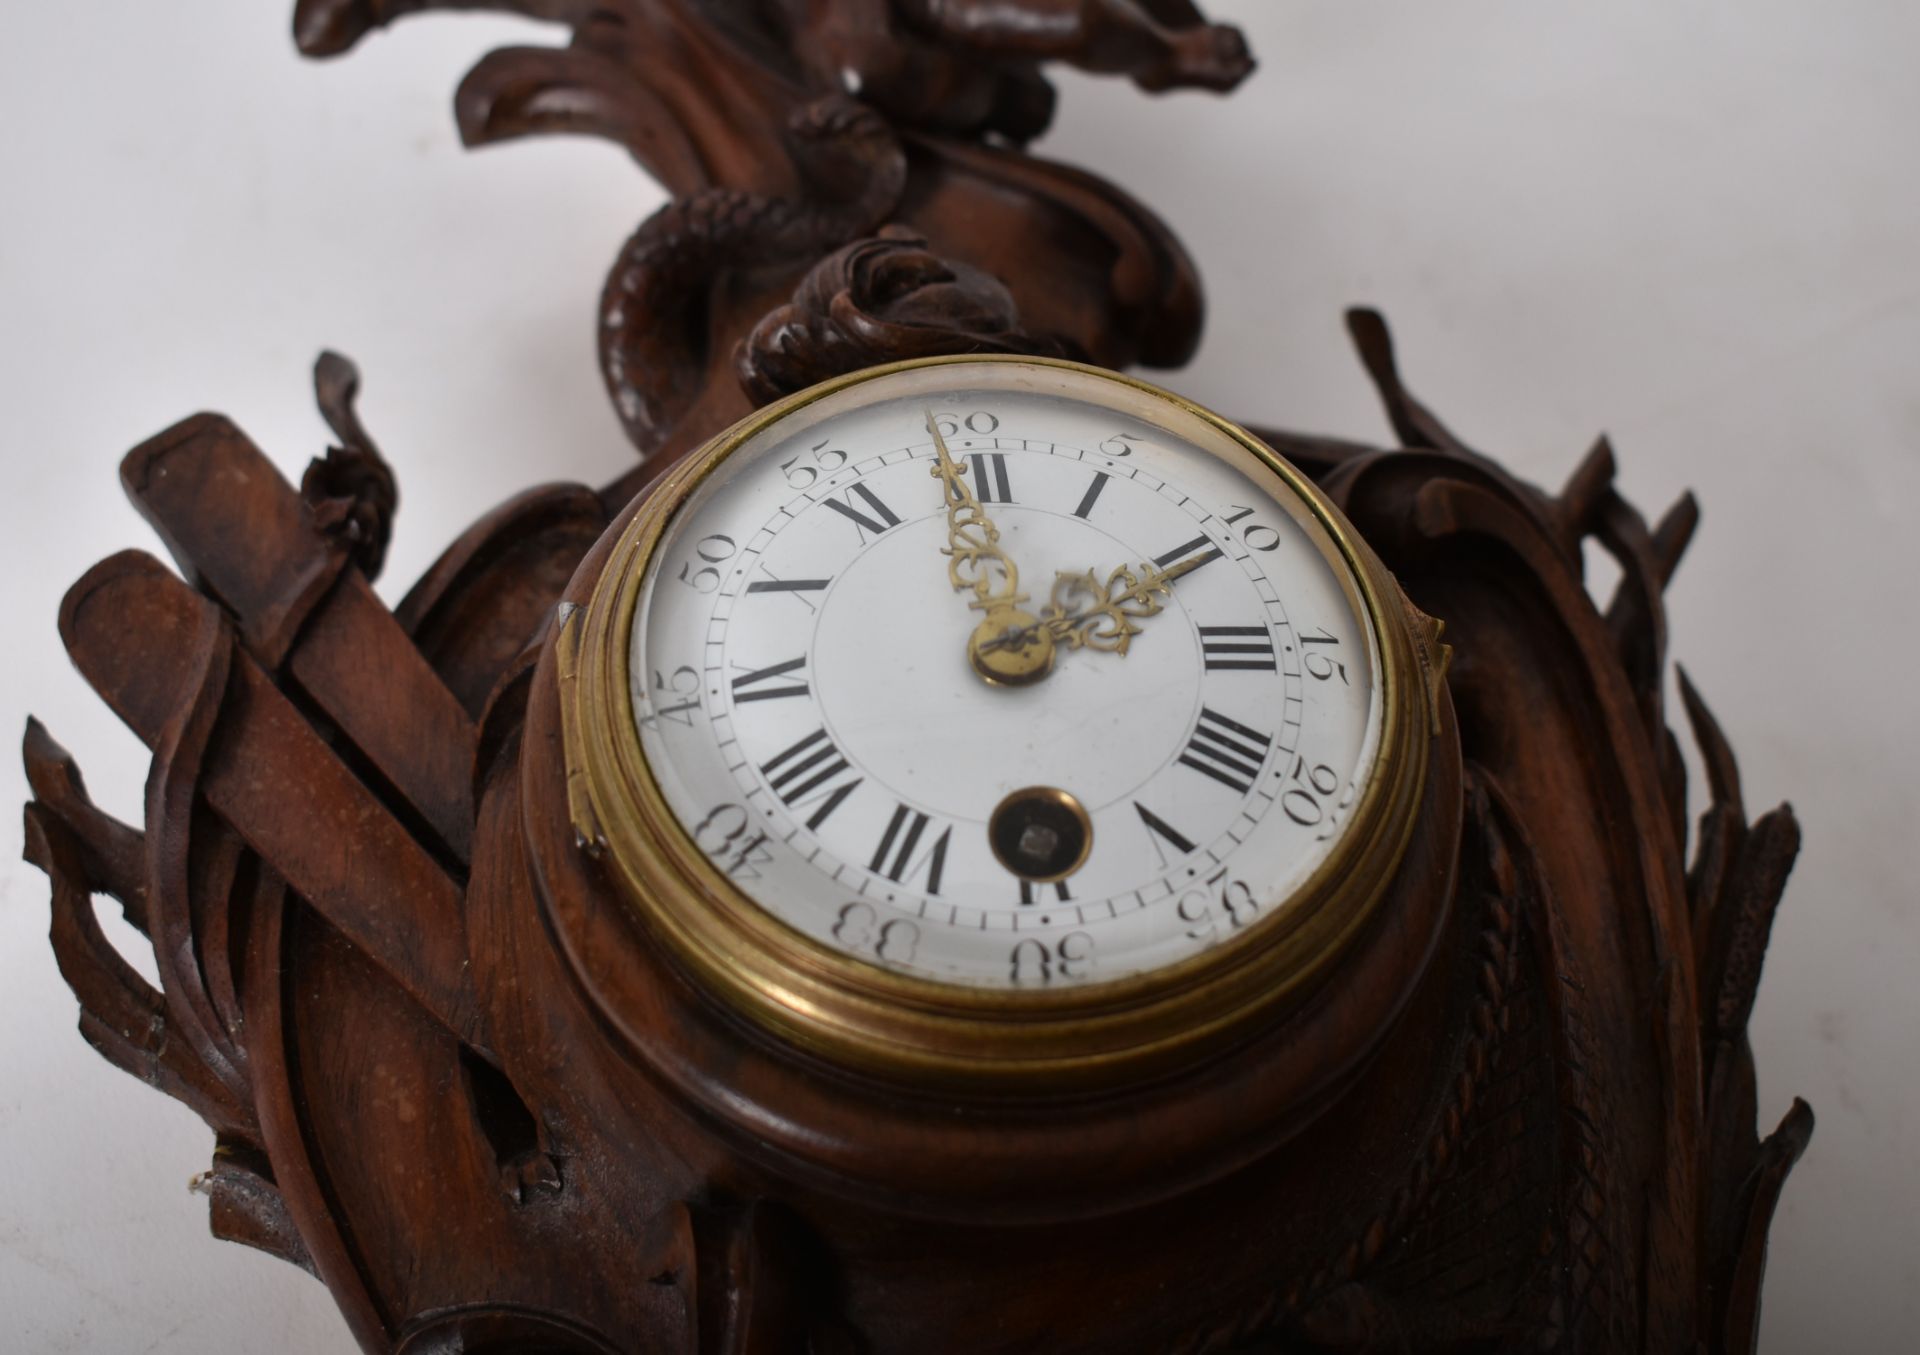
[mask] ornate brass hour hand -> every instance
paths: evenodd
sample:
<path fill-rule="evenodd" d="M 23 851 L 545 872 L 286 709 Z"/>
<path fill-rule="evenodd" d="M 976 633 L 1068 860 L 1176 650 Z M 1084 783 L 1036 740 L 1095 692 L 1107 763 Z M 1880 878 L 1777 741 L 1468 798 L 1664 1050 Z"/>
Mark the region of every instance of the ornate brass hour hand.
<path fill-rule="evenodd" d="M 930 409 L 925 420 L 934 443 L 936 460 L 931 474 L 942 481 L 948 528 L 947 558 L 950 582 L 956 591 L 974 593 L 970 607 L 987 614 L 969 636 L 968 656 L 977 673 L 993 684 L 1020 685 L 1040 680 L 1051 670 L 1055 648 L 1053 636 L 1021 607 L 1029 598 L 1020 591 L 1018 567 L 1000 544 L 1000 533 L 966 481 L 965 472 L 953 459 Z"/>
<path fill-rule="evenodd" d="M 989 648 L 1026 645 L 1041 633 L 1054 643 L 1071 649 L 1088 648 L 1125 655 L 1133 637 L 1142 631 L 1137 622 L 1162 611 L 1161 595 L 1170 595 L 1172 582 L 1213 557 L 1205 552 L 1164 569 L 1144 562 L 1137 571 L 1124 565 L 1111 570 L 1103 584 L 1093 569 L 1077 574 L 1062 571 L 1056 578 L 1049 601 L 1036 620 L 989 643 Z"/>

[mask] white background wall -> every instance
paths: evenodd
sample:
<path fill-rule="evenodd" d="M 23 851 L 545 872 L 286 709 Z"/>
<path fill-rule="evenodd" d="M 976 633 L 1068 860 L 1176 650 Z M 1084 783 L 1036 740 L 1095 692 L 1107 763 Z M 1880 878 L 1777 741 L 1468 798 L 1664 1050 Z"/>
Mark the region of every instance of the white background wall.
<path fill-rule="evenodd" d="M 1173 385 L 1242 418 L 1364 437 L 1386 435 L 1338 320 L 1355 300 L 1387 309 L 1414 386 L 1464 434 L 1532 478 L 1556 486 L 1602 428 L 1614 435 L 1627 490 L 1651 513 L 1694 486 L 1706 520 L 1671 595 L 1674 649 L 1710 697 L 1743 758 L 1750 808 L 1792 798 L 1808 833 L 1754 1016 L 1766 1126 L 1800 1093 L 1814 1102 L 1820 1125 L 1776 1223 L 1763 1348 L 1772 1353 L 1907 1349 L 1920 1318 L 1920 908 L 1916 908 L 1915 506 L 1920 496 L 1920 9 L 1906 0 L 1619 0 L 1575 6 L 1519 0 L 1216 0 L 1216 14 L 1248 27 L 1265 66 L 1238 96 L 1148 100 L 1122 85 L 1070 78 L 1048 153 L 1115 176 L 1164 213 L 1199 258 L 1213 298 L 1206 348 Z M 8 566 L 0 577 L 10 661 L 0 668 L 0 725 L 38 712 L 78 755 L 104 805 L 137 821 L 145 756 L 64 662 L 54 627 L 58 596 L 92 561 L 127 544 L 159 549 L 120 496 L 114 469 L 124 449 L 197 407 L 226 410 L 294 475 L 325 437 L 307 391 L 312 355 L 332 344 L 363 366 L 366 416 L 399 471 L 404 500 L 385 590 L 395 597 L 462 524 L 535 478 L 606 480 L 628 462 L 592 360 L 592 305 L 610 253 L 659 196 L 615 149 L 556 140 L 465 155 L 452 134 L 450 91 L 488 46 L 546 35 L 501 19 L 438 17 L 403 25 L 341 63 L 302 63 L 286 37 L 290 0 L 14 5 L 0 54 L 0 493 Z M 205 1201 L 186 1192 L 212 1143 L 193 1115 L 110 1068 L 84 1046 L 46 943 L 45 887 L 6 826 L 0 875 L 0 1346 L 16 1350 L 126 1352 L 346 1351 L 350 1345 L 322 1288 L 291 1268 L 207 1237 Z M 0 760 L 0 802 L 25 797 L 11 756 Z"/>

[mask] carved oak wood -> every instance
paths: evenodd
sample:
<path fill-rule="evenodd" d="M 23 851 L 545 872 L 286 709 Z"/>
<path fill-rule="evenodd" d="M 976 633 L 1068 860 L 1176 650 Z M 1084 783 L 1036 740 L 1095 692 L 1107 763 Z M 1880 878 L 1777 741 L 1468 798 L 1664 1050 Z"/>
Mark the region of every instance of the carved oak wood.
<path fill-rule="evenodd" d="M 1458 438 L 1406 390 L 1379 317 L 1350 317 L 1398 446 L 1261 432 L 1327 490 L 1456 647 L 1442 742 L 1403 884 L 1330 989 L 1250 1044 L 1124 1097 L 920 1096 L 829 1069 L 739 1028 L 638 933 L 602 868 L 570 839 L 555 693 L 554 617 L 591 591 L 615 529 L 660 470 L 753 406 L 835 374 L 902 357 L 969 350 L 1063 354 L 1111 366 L 1181 363 L 1199 337 L 1200 287 L 1181 247 L 1148 211 L 1103 181 L 1025 153 L 1053 106 L 1044 61 L 1127 75 L 1144 88 L 1230 87 L 1250 69 L 1243 42 L 1180 0 L 548 0 L 478 6 L 413 0 L 300 0 L 294 32 L 309 55 L 337 54 L 399 16 L 436 8 L 503 8 L 569 25 L 569 45 L 495 52 L 462 85 L 456 109 L 470 144 L 544 131 L 616 138 L 675 195 L 618 252 L 598 317 L 607 387 L 643 460 L 614 486 L 533 488 L 471 526 L 391 612 L 372 593 L 396 507 L 394 479 L 355 411 L 358 374 L 335 354 L 316 366 L 317 398 L 338 441 L 295 488 L 225 419 L 189 418 L 128 454 L 122 479 L 179 570 L 133 550 L 100 563 L 69 592 L 59 626 L 74 663 L 155 754 L 141 829 L 103 815 L 52 735 L 29 723 L 27 851 L 52 881 L 53 947 L 88 1041 L 117 1065 L 191 1106 L 213 1128 L 212 1227 L 316 1273 L 367 1350 L 605 1352 L 1612 1350 L 1751 1352 L 1771 1211 L 1813 1124 L 1803 1103 L 1760 1141 L 1745 1026 L 1799 830 L 1784 807 L 1749 822 L 1730 745 L 1682 673 L 1679 690 L 1711 791 L 1690 854 L 1686 775 L 1664 706 L 1664 591 L 1699 516 L 1689 496 L 1651 525 L 1614 490 L 1611 449 L 1596 445 L 1557 493 L 1524 484 Z M 153 943 L 162 987 L 153 989 L 106 942 L 94 910 L 106 894 Z M 1603 609 L 1582 582 L 1587 542 L 1618 561 L 1622 581 Z M 1346 1034 L 1386 1023 L 1390 1034 L 1364 1059 Z"/>

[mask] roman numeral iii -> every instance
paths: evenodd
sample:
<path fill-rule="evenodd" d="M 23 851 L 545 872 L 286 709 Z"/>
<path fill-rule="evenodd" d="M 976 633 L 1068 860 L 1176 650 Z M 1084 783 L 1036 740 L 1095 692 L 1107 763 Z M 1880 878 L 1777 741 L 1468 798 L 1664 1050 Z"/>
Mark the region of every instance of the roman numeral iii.
<path fill-rule="evenodd" d="M 1277 661 L 1273 638 L 1265 625 L 1244 626 L 1198 626 L 1202 642 L 1205 670 L 1210 671 L 1232 671 L 1236 670 L 1277 672 Z"/>

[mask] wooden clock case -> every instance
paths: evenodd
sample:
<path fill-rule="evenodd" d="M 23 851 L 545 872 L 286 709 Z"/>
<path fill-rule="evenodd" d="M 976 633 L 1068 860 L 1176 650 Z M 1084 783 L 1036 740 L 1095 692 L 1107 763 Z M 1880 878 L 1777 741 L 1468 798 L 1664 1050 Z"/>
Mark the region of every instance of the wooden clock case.
<path fill-rule="evenodd" d="M 1401 444 L 1388 450 L 1266 430 L 1265 439 L 1321 485 L 1456 649 L 1433 709 L 1429 773 L 1413 842 L 1372 925 L 1304 1004 L 1192 1065 L 1117 1085 L 1026 1090 L 912 1084 L 835 1067 L 751 1026 L 702 993 L 645 932 L 571 814 L 559 710 L 559 641 L 642 494 L 665 467 L 758 403 L 873 362 L 945 351 L 1060 352 L 1109 366 L 1182 362 L 1199 334 L 1199 286 L 1183 251 L 1147 210 L 1096 178 L 1024 154 L 1051 106 L 1043 59 L 1126 73 L 1143 86 L 1230 85 L 1248 68 L 1243 45 L 1179 0 L 792 6 L 685 0 L 506 7 L 571 24 L 571 47 L 497 52 L 470 76 L 457 105 L 469 141 L 560 129 L 618 136 L 677 196 L 620 251 L 600 315 L 608 387 L 644 461 L 615 486 L 530 489 L 466 531 L 391 612 L 372 593 L 394 507 L 393 478 L 354 409 L 358 375 L 331 354 L 315 370 L 321 407 L 340 441 L 296 489 L 226 420 L 197 415 L 132 452 L 122 478 L 181 570 L 132 551 L 99 564 L 68 594 L 61 633 L 86 678 L 155 751 L 143 830 L 102 815 L 46 730 L 29 727 L 28 851 L 53 881 L 53 945 L 96 1049 L 202 1114 L 219 1142 L 206 1182 L 215 1229 L 313 1270 L 368 1350 L 597 1352 L 1578 1350 L 1751 1351 L 1771 1208 L 1812 1127 L 1804 1105 L 1758 1142 L 1745 1023 L 1798 832 L 1784 809 L 1748 823 L 1729 746 L 1684 677 L 1681 688 L 1712 792 L 1689 867 L 1685 769 L 1664 714 L 1665 631 L 1660 599 L 1697 519 L 1689 497 L 1651 527 L 1615 490 L 1604 443 L 1549 495 L 1466 446 L 1404 389 L 1379 318 L 1356 312 L 1351 328 Z M 417 1 L 302 0 L 295 33 L 312 54 L 343 50 Z M 153 941 L 163 986 L 149 987 L 106 943 L 92 909 L 104 893 Z M 1582 583 L 1589 540 L 1620 563 L 1621 584 L 1603 608 Z"/>

